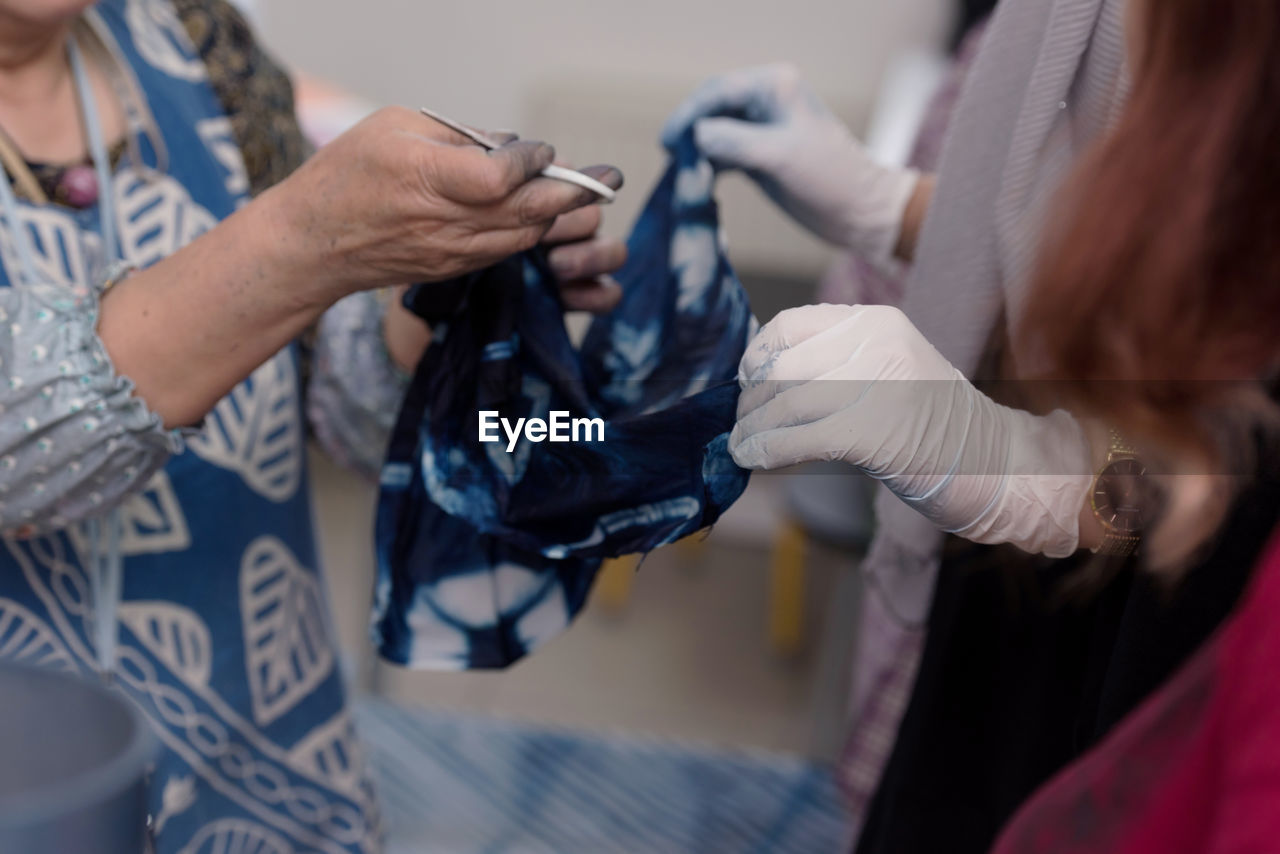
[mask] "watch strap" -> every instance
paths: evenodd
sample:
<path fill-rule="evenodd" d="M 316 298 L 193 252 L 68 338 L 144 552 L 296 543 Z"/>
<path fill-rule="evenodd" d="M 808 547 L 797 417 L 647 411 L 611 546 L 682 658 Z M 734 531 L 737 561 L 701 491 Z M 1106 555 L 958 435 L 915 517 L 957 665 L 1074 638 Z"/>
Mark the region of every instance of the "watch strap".
<path fill-rule="evenodd" d="M 1136 448 L 1130 444 L 1118 430 L 1111 428 L 1109 432 L 1108 465 L 1118 459 L 1137 458 L 1139 453 Z"/>
<path fill-rule="evenodd" d="M 1141 542 L 1140 536 L 1109 531 L 1104 526 L 1104 534 L 1101 544 L 1095 553 L 1106 556 L 1119 557 L 1128 557 L 1134 554 Z"/>
<path fill-rule="evenodd" d="M 1103 531 L 1103 539 L 1095 553 L 1106 556 L 1119 557 L 1128 557 L 1136 552 L 1142 540 L 1141 535 L 1116 531 L 1098 514 L 1095 507 L 1095 515 Z M 1121 460 L 1138 458 L 1137 449 L 1125 439 L 1118 430 L 1112 428 L 1108 430 L 1109 446 L 1106 461 L 1095 479 L 1095 489 L 1098 481 L 1112 464 Z"/>

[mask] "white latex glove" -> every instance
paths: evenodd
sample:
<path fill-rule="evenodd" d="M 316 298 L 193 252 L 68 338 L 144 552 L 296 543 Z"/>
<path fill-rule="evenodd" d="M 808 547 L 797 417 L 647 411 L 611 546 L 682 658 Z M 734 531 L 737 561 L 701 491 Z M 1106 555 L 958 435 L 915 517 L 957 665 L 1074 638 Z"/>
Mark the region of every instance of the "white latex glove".
<path fill-rule="evenodd" d="M 701 151 L 718 167 L 744 169 L 783 210 L 818 237 L 854 251 L 881 269 L 891 269 L 905 211 L 920 176 L 916 171 L 884 167 L 873 161 L 860 143 L 802 79 L 794 65 L 778 64 L 732 72 L 706 80 L 668 119 L 663 130 L 664 143 L 671 145 L 692 125 Z"/>
<path fill-rule="evenodd" d="M 740 376 L 743 392 L 729 446 L 735 461 L 747 468 L 772 469 L 815 460 L 844 460 L 875 478 L 941 528 L 980 543 L 1013 543 L 1028 551 L 1063 558 L 1078 549 L 1079 516 L 1094 479 L 1090 446 L 1079 423 L 1064 410 L 1042 417 L 996 404 L 972 385 L 926 341 L 900 310 L 891 307 L 820 305 L 785 311 L 763 328 L 742 359 Z"/>

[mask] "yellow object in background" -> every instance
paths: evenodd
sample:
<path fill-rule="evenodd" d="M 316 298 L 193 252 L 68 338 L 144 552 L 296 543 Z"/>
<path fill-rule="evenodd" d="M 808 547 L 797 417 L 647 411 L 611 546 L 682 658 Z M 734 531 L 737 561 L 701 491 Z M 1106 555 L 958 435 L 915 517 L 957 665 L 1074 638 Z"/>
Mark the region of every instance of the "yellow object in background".
<path fill-rule="evenodd" d="M 625 608 L 630 598 L 636 573 L 641 559 L 641 555 L 631 555 L 605 561 L 600 570 L 595 586 L 594 597 L 599 606 L 613 612 L 620 612 Z"/>
<path fill-rule="evenodd" d="M 788 656 L 799 654 L 804 640 L 806 574 L 805 559 L 807 537 L 803 527 L 789 520 L 779 529 L 774 543 L 770 569 L 771 583 L 769 626 L 770 641 L 776 651 Z"/>

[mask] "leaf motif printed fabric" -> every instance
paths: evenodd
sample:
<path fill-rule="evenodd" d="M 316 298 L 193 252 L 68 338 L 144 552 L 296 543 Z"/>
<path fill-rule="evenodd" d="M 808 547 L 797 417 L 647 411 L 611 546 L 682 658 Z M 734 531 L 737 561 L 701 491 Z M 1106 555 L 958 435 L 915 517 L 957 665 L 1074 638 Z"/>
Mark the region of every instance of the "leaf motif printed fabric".
<path fill-rule="evenodd" d="M 74 672 L 74 664 L 54 630 L 25 606 L 11 599 L 0 598 L 0 660 L 26 665 Z"/>
<path fill-rule="evenodd" d="M 117 200 L 116 216 L 123 258 L 130 264 L 139 268 L 148 267 L 167 257 L 213 227 L 217 223 L 209 211 L 194 201 L 184 187 L 167 175 L 122 172 L 115 178 L 115 193 Z"/>
<path fill-rule="evenodd" d="M 238 474 L 247 486 L 266 499 L 276 502 L 288 501 L 297 493 L 302 471 L 304 450 L 302 425 L 298 415 L 300 405 L 299 376 L 291 351 L 285 350 L 266 362 L 214 407 L 201 434 L 188 442 L 189 449 L 210 463 Z"/>
<path fill-rule="evenodd" d="M 124 501 L 119 508 L 121 527 L 120 551 L 123 556 L 151 553 L 161 553 L 187 550 L 191 543 L 191 537 L 185 516 L 168 474 L 162 470 L 155 475 L 144 491 Z M 81 523 L 72 527 L 68 532 L 81 559 L 87 560 L 92 548 L 88 523 Z"/>
<path fill-rule="evenodd" d="M 142 645 L 175 676 L 185 683 L 193 686 L 208 687 L 211 678 L 213 653 L 211 632 L 203 619 L 191 609 L 163 601 L 159 602 L 131 602 L 121 606 L 119 619 Z"/>
<path fill-rule="evenodd" d="M 187 35 L 182 23 L 172 6 L 167 3 L 153 0 L 127 0 L 125 15 L 133 45 L 151 67 L 177 79 L 195 82 L 207 79 L 207 72 L 202 61 L 190 50 Z"/>
<path fill-rule="evenodd" d="M 24 206 L 24 221 L 21 226 L 26 229 L 35 254 L 34 263 L 41 280 L 69 287 L 92 280 L 95 271 L 103 265 L 101 258 L 101 239 L 97 233 L 85 231 L 71 212 L 50 208 L 39 208 Z M 9 278 L 16 280 L 19 274 L 20 265 L 10 226 L 6 224 L 0 231 L 0 259 Z"/>
<path fill-rule="evenodd" d="M 253 702 L 255 721 L 265 726 L 290 709 L 331 673 L 334 660 L 332 645 L 328 637 L 323 601 L 317 579 L 303 568 L 282 542 L 271 536 L 253 541 L 242 560 L 240 581 L 241 597 L 241 617 L 245 637 L 246 665 Z"/>
<path fill-rule="evenodd" d="M 139 707 L 162 745 L 149 794 L 157 854 L 375 854 L 381 847 L 381 820 L 347 708 L 317 562 L 306 483 L 298 357 L 292 346 L 269 360 L 214 408 L 197 436 L 146 487 L 120 505 L 123 600 L 119 606 L 116 688 Z M 120 249 L 129 262 L 145 267 L 178 250 L 245 203 L 248 181 L 223 108 L 169 0 L 103 0 L 91 12 L 133 70 L 158 128 L 167 160 L 146 133 L 136 135 L 145 170 L 125 159 L 115 177 Z M 89 568 L 101 548 L 84 524 L 36 539 L 0 541 L 0 658 L 98 677 Z M 23 204 L 24 222 L 32 235 L 40 281 L 68 289 L 99 283 L 104 269 L 98 212 Z M 0 287 L 21 287 L 9 224 L 0 223 Z"/>

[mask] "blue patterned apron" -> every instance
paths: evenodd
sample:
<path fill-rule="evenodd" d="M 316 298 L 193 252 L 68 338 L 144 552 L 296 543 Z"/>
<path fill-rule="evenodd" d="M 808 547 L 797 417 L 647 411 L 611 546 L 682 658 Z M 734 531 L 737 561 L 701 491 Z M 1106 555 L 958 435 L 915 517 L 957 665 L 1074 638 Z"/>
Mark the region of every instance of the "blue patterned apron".
<path fill-rule="evenodd" d="M 380 821 L 346 703 L 314 541 L 305 462 L 298 352 L 292 345 L 268 361 L 220 402 L 189 446 L 119 510 L 123 583 L 116 634 L 116 686 L 142 709 L 164 747 L 152 780 L 151 809 L 157 853 L 351 854 L 379 850 Z M 116 231 L 123 260 L 140 268 L 153 264 L 202 234 L 245 202 L 249 182 L 228 121 L 179 19 L 165 0 L 104 0 L 90 14 L 96 27 L 129 67 L 150 108 L 151 133 L 135 133 L 148 172 L 123 168 L 114 175 Z M 25 641 L 2 646 L 8 659 L 37 662 L 95 678 L 99 646 L 92 629 L 92 535 L 87 524 L 33 540 L 5 540 L 0 547 L 0 627 Z M 47 280 L 69 287 L 99 284 L 104 266 L 99 211 L 24 204 L 21 217 L 36 237 L 37 267 Z M 4 233 L 0 286 L 19 278 L 11 236 Z"/>

